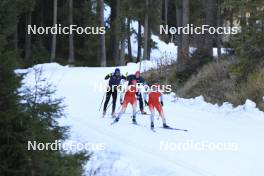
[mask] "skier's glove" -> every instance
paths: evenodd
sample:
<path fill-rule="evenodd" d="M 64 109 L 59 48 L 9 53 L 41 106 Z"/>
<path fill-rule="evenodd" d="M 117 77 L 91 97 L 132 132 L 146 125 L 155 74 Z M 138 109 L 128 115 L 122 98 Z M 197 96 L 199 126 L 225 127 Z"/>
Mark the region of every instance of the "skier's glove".
<path fill-rule="evenodd" d="M 145 100 L 144 102 L 146 107 L 147 106 L 149 105 L 147 101 Z"/>
<path fill-rule="evenodd" d="M 161 102 L 160 102 L 163 107 L 164 105 L 163 101 L 162 100 Z"/>

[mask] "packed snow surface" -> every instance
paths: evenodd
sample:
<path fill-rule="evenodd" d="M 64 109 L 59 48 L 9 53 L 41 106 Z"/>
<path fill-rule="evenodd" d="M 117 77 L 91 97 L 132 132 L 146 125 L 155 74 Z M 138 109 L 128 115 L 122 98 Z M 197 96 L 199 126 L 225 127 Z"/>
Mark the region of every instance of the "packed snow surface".
<path fill-rule="evenodd" d="M 161 129 L 162 123 L 158 116 L 155 117 L 155 125 L 156 133 L 150 130 L 149 116 L 138 114 L 137 121 L 141 126 L 131 125 L 131 110 L 130 106 L 118 124 L 110 125 L 113 120 L 110 116 L 110 106 L 106 117 L 102 119 L 102 113 L 99 109 L 104 93 L 100 88 L 106 87 L 107 83 L 104 79 L 106 74 L 113 72 L 114 67 L 69 67 L 53 63 L 51 64 L 40 64 L 26 70 L 16 70 L 17 73 L 28 73 L 23 81 L 26 86 L 35 86 L 35 70 L 42 69 L 42 77 L 55 86 L 57 90 L 56 96 L 65 98 L 63 103 L 67 106 L 66 110 L 67 118 L 60 119 L 60 124 L 70 126 L 70 138 L 64 143 L 78 142 L 84 144 L 94 144 L 95 147 L 90 150 L 92 156 L 85 166 L 85 175 L 110 176 L 250 176 L 258 176 L 263 174 L 262 170 L 264 154 L 264 113 L 258 110 L 254 102 L 247 100 L 244 105 L 234 108 L 229 103 L 225 103 L 221 106 L 213 105 L 205 102 L 203 97 L 188 99 L 177 98 L 173 93 L 166 95 L 164 101 L 164 109 L 168 125 L 182 129 L 188 129 L 188 132 Z M 152 34 L 151 38 L 156 44 L 157 49 L 151 49 L 151 61 L 143 61 L 141 67 L 142 71 L 157 67 L 161 64 L 170 64 L 177 59 L 177 46 L 173 43 L 166 43 L 160 40 L 158 36 Z M 123 73 L 133 73 L 139 68 L 139 64 L 129 64 L 120 68 Z M 133 33 L 131 37 L 132 45 L 132 54 L 135 58 L 137 54 L 137 37 Z M 131 21 L 131 31 L 138 31 L 138 21 Z M 105 9 L 105 22 L 109 17 L 111 9 L 106 4 Z M 217 57 L 217 49 L 214 47 L 213 54 Z M 120 108 L 118 98 L 117 107 L 117 112 Z M 97 151 L 96 146 L 104 146 Z M 190 48 L 191 53 L 196 49 Z M 223 53 L 227 52 L 222 48 Z"/>
<path fill-rule="evenodd" d="M 124 115 L 116 125 L 109 125 L 113 120 L 110 116 L 110 107 L 105 118 L 102 118 L 102 114 L 99 109 L 104 93 L 94 89 L 100 84 L 106 85 L 108 83 L 104 79 L 106 74 L 113 72 L 113 67 L 96 68 L 86 67 L 68 67 L 54 63 L 48 64 L 37 65 L 33 68 L 41 68 L 43 72 L 43 76 L 58 89 L 56 96 L 65 98 L 67 118 L 60 119 L 60 125 L 67 125 L 71 127 L 69 140 L 80 141 L 78 142 L 100 143 L 104 143 L 104 150 L 94 151 L 92 157 L 86 165 L 86 175 L 111 176 L 250 176 L 259 176 L 263 174 L 264 142 L 264 114 L 257 109 L 255 103 L 249 100 L 242 106 L 234 108 L 228 102 L 221 106 L 213 105 L 205 102 L 202 97 L 191 99 L 176 98 L 174 94 L 169 94 L 164 97 L 164 109 L 168 125 L 178 128 L 190 130 L 188 132 L 167 130 L 158 127 L 162 126 L 161 120 L 156 115 L 155 120 L 156 133 L 150 130 L 149 116 L 138 114 L 137 121 L 142 126 L 136 126 L 131 124 L 131 108 L 129 107 Z M 22 72 L 29 72 L 23 81 L 27 85 L 34 85 L 34 69 L 31 68 L 26 70 L 16 70 L 17 73 Z M 138 64 L 128 64 L 128 66 L 119 67 L 123 73 L 134 73 L 138 68 Z M 201 148 L 202 144 L 218 145 L 219 148 Z M 177 148 L 180 144 L 185 145 L 186 148 Z M 117 110 L 119 109 L 119 99 L 118 97 Z M 191 144 L 197 147 L 190 147 Z M 228 147 L 223 148 L 224 145 Z"/>

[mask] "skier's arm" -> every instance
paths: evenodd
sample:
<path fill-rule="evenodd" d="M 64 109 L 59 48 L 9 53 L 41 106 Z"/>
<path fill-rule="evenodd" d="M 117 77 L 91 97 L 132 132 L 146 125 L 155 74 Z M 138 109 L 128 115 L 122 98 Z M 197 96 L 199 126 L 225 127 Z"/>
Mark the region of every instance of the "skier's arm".
<path fill-rule="evenodd" d="M 120 94 L 120 103 L 122 106 L 123 102 L 123 96 L 124 98 L 123 93 L 122 91 Z"/>
<path fill-rule="evenodd" d="M 124 89 L 124 90 L 120 92 L 120 103 L 122 106 L 124 99 L 124 94 L 126 91 L 125 90 L 127 89 Z"/>
<path fill-rule="evenodd" d="M 149 96 L 148 98 L 148 92 L 144 92 L 143 97 L 144 97 L 144 101 L 145 105 L 148 105 L 148 100 Z"/>
<path fill-rule="evenodd" d="M 132 79 L 133 75 L 128 75 L 127 77 L 126 75 L 126 80 L 130 81 Z"/>
<path fill-rule="evenodd" d="M 147 85 L 147 84 L 144 78 L 141 76 L 140 79 L 140 83 L 144 84 L 142 85 Z"/>
<path fill-rule="evenodd" d="M 109 73 L 109 74 L 105 76 L 105 80 L 109 79 L 112 75 L 112 73 Z"/>
<path fill-rule="evenodd" d="M 163 94 L 161 92 L 160 98 L 160 102 L 162 106 L 164 105 L 163 100 Z"/>
<path fill-rule="evenodd" d="M 122 79 L 126 80 L 128 78 L 126 76 L 122 75 L 121 78 Z"/>

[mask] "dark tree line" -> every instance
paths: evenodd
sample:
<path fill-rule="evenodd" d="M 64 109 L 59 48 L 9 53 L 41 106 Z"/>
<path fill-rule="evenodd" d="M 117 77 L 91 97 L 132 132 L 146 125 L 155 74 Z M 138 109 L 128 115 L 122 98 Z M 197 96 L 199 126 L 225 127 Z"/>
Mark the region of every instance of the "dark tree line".
<path fill-rule="evenodd" d="M 251 10 L 244 8 L 242 2 L 219 0 L 202 0 L 198 1 L 180 0 L 78 0 L 15 0 L 16 24 L 12 31 L 10 38 L 14 48 L 22 59 L 22 63 L 27 66 L 37 63 L 53 61 L 78 65 L 102 66 L 109 65 L 122 65 L 128 62 L 137 62 L 143 59 L 149 60 L 151 56 L 151 50 L 155 48 L 155 44 L 151 39 L 151 34 L 158 35 L 164 41 L 169 43 L 171 36 L 163 36 L 159 35 L 159 24 L 171 26 L 185 26 L 190 23 L 199 26 L 206 24 L 214 27 L 221 26 L 233 26 L 236 22 L 240 25 L 247 24 L 243 17 Z M 225 40 L 226 36 L 222 35 L 212 35 L 207 33 L 203 35 L 177 35 L 173 40 L 178 47 L 178 62 L 181 63 L 189 58 L 189 47 L 192 46 L 198 48 L 197 52 L 204 57 L 212 57 L 212 47 L 218 47 L 218 56 L 222 56 L 221 47 L 230 46 L 230 40 Z M 27 35 L 26 32 L 27 25 L 48 26 L 52 26 L 57 23 L 66 26 L 73 24 L 80 26 L 97 26 L 106 27 L 106 35 Z M 131 34 L 136 34 L 138 44 L 137 48 L 132 48 Z M 131 30 L 131 24 L 133 20 L 138 21 L 138 31 Z M 110 15 L 106 21 L 103 19 L 107 17 L 104 11 L 107 5 L 111 10 Z M 132 50 L 138 50 L 137 56 L 132 57 Z M 252 1 L 252 4 L 261 3 Z"/>

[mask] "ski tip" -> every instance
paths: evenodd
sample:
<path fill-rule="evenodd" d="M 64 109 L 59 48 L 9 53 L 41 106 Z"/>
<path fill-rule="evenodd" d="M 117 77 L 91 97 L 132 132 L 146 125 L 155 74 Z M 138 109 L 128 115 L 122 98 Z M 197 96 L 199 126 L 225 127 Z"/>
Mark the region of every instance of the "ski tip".
<path fill-rule="evenodd" d="M 113 125 L 118 122 L 111 122 L 110 125 Z"/>
<path fill-rule="evenodd" d="M 167 128 L 161 127 L 160 128 L 171 130 L 179 131 L 188 132 L 188 130 L 186 129 L 182 129 L 170 127 Z"/>

